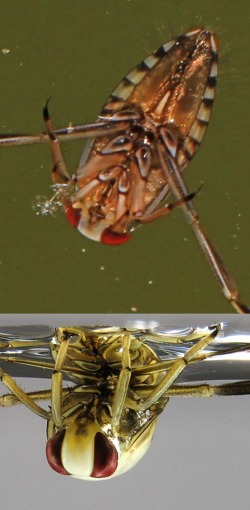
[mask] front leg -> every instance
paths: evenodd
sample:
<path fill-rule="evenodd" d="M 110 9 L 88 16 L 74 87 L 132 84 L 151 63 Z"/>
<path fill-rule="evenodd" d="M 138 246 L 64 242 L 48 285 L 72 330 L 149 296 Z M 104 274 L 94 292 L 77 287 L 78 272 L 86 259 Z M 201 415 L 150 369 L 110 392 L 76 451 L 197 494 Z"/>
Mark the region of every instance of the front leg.
<path fill-rule="evenodd" d="M 51 382 L 51 407 L 52 419 L 54 424 L 56 428 L 60 429 L 62 427 L 63 417 L 62 410 L 63 386 L 63 377 L 62 370 L 63 370 L 68 348 L 69 342 L 70 340 L 68 330 L 63 328 L 58 328 L 58 332 L 57 335 L 60 345 L 56 356 L 55 365 L 52 375 Z"/>
<path fill-rule="evenodd" d="M 178 200 L 177 200 L 165 205 L 159 209 L 147 215 L 147 214 L 144 215 L 136 219 L 137 222 L 144 224 L 152 222 L 158 219 L 167 215 L 171 212 L 176 208 L 181 206 L 184 203 L 193 200 L 199 191 L 198 189 L 198 191 L 190 193 L 183 197 Z"/>
<path fill-rule="evenodd" d="M 48 105 L 48 100 L 43 109 L 43 117 L 45 124 L 47 134 L 49 138 L 50 147 L 52 156 L 53 165 L 52 174 L 53 182 L 56 184 L 67 184 L 71 179 L 66 166 L 62 152 L 60 142 L 54 131 L 52 122 L 49 114 Z"/>
<path fill-rule="evenodd" d="M 123 337 L 122 342 L 122 367 L 120 371 L 116 388 L 111 411 L 112 418 L 111 422 L 113 427 L 117 427 L 120 421 L 121 415 L 123 411 L 126 399 L 130 381 L 131 375 L 131 363 L 130 356 L 131 334 L 128 332 L 126 332 Z"/>

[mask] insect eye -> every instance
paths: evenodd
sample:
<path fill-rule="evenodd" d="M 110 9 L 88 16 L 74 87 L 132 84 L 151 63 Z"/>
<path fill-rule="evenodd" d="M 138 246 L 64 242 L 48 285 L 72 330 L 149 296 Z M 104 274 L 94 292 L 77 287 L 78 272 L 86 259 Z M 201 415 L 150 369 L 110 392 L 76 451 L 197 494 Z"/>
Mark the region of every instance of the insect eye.
<path fill-rule="evenodd" d="M 46 452 L 47 459 L 51 467 L 60 474 L 69 475 L 82 479 L 101 478 L 106 478 L 111 476 L 116 472 L 118 464 L 118 454 L 116 448 L 106 435 L 101 430 L 100 424 L 86 418 L 84 418 L 79 421 L 73 422 L 65 429 L 54 434 L 47 443 Z"/>
<path fill-rule="evenodd" d="M 102 233 L 101 238 L 101 242 L 105 244 L 112 245 L 118 245 L 123 244 L 129 240 L 131 236 L 127 233 L 117 233 L 113 231 L 109 228 L 106 228 Z"/>
<path fill-rule="evenodd" d="M 60 474 L 68 475 L 71 474 L 67 472 L 63 466 L 61 456 L 61 449 L 65 434 L 65 429 L 54 434 L 47 443 L 46 448 L 46 455 L 48 462 L 52 469 L 53 469 Z"/>
<path fill-rule="evenodd" d="M 70 203 L 65 206 L 65 213 L 67 218 L 69 222 L 73 227 L 77 228 L 81 218 L 81 209 L 79 208 L 74 208 Z"/>
<path fill-rule="evenodd" d="M 102 478 L 111 476 L 116 471 L 118 462 L 118 455 L 116 450 L 112 443 L 108 439 L 105 435 L 100 432 L 98 432 L 95 437 L 94 450 L 94 468 L 91 474 L 91 478 Z"/>

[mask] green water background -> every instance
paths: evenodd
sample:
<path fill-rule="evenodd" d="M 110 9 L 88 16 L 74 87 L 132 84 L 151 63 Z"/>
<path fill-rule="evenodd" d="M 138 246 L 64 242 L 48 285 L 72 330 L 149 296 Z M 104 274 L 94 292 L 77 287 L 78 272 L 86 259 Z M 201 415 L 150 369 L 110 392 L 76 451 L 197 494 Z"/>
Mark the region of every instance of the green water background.
<path fill-rule="evenodd" d="M 195 26 L 205 26 L 216 32 L 220 42 L 220 74 L 214 111 L 207 135 L 199 151 L 184 174 L 189 190 L 196 190 L 203 181 L 203 187 L 195 201 L 202 223 L 217 247 L 239 286 L 243 301 L 250 303 L 249 176 L 250 145 L 249 140 L 250 101 L 249 96 L 250 74 L 249 46 L 250 42 L 250 3 L 246 0 L 231 2 L 224 0 L 196 1 L 130 0 L 44 0 L 6 1 L 0 0 L 0 132 L 39 132 L 43 130 L 41 111 L 46 98 L 51 97 L 50 108 L 56 127 L 94 121 L 103 103 L 125 74 L 161 44 Z M 127 245 L 113 248 L 85 239 L 68 224 L 63 214 L 54 217 L 37 217 L 31 207 L 37 195 L 49 195 L 51 160 L 48 145 L 31 146 L 0 149 L 0 312 L 5 313 L 127 313 L 135 311 L 142 313 L 197 313 L 230 312 L 231 308 L 225 301 L 196 241 L 180 210 L 176 210 L 168 217 L 138 229 Z M 83 141 L 64 144 L 63 149 L 69 170 L 74 171 L 81 156 Z"/>

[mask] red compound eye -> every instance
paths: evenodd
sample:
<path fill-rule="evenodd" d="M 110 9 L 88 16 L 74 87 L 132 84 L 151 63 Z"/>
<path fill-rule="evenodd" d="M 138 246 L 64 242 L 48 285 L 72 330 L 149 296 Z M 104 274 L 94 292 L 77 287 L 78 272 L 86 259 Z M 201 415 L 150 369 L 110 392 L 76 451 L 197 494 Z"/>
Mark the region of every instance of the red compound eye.
<path fill-rule="evenodd" d="M 82 450 L 81 461 L 79 466 L 79 458 L 74 457 L 74 449 L 70 450 L 72 454 L 69 464 L 70 472 L 65 469 L 62 460 L 63 443 L 65 439 L 66 430 L 61 430 L 53 435 L 47 443 L 46 450 L 46 454 L 48 462 L 52 469 L 60 474 L 77 476 L 74 470 L 75 467 L 80 468 L 77 474 L 78 477 L 89 478 L 105 478 L 114 474 L 117 469 L 118 461 L 118 456 L 116 448 L 114 446 L 103 433 L 99 432 L 95 433 L 92 450 L 93 454 L 92 460 L 93 464 L 92 463 L 93 468 L 86 477 L 86 469 L 88 469 L 89 463 L 89 450 L 87 447 Z"/>
<path fill-rule="evenodd" d="M 116 471 L 118 462 L 118 455 L 116 449 L 111 442 L 107 439 L 105 435 L 99 432 L 95 435 L 94 452 L 94 467 L 90 477 L 95 478 L 103 478 L 111 476 Z"/>
<path fill-rule="evenodd" d="M 80 221 L 81 215 L 81 209 L 72 207 L 71 203 L 70 203 L 65 206 L 65 213 L 68 220 L 73 227 L 77 228 Z"/>
<path fill-rule="evenodd" d="M 103 232 L 101 236 L 101 242 L 105 244 L 112 245 L 118 245 L 123 244 L 129 240 L 131 236 L 127 233 L 117 233 L 113 232 L 110 228 L 106 228 Z"/>
<path fill-rule="evenodd" d="M 67 472 L 62 464 L 61 455 L 62 444 L 64 439 L 65 434 L 65 430 L 61 430 L 53 435 L 49 441 L 47 442 L 46 449 L 46 455 L 48 462 L 52 469 L 53 469 L 57 472 L 64 475 L 68 475 L 71 474 Z"/>

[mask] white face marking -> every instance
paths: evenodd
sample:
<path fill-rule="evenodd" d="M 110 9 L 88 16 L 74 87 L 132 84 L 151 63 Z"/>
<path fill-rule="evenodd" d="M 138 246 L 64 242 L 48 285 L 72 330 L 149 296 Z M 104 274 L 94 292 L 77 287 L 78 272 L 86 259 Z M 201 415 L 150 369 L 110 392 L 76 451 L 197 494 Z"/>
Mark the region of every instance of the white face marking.
<path fill-rule="evenodd" d="M 82 212 L 80 221 L 77 228 L 80 233 L 86 237 L 94 241 L 100 242 L 101 241 L 101 237 L 105 228 L 107 227 L 107 224 L 104 219 L 93 226 L 89 226 L 89 218 L 88 214 L 85 213 L 87 212 Z"/>

